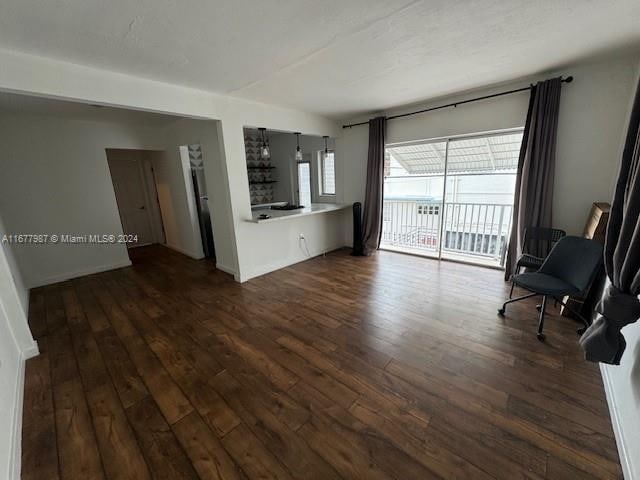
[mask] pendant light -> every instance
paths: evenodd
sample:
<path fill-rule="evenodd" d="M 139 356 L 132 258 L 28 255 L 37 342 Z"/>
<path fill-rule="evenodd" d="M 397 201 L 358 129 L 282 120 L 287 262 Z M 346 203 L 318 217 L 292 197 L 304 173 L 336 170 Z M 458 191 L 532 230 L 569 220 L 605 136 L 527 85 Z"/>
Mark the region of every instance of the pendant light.
<path fill-rule="evenodd" d="M 323 136 L 325 148 L 324 151 L 325 154 L 328 154 L 327 139 L 330 137 L 325 135 L 326 136 Z"/>
<path fill-rule="evenodd" d="M 260 150 L 261 158 L 266 159 L 270 158 L 270 153 L 266 138 L 265 139 L 265 134 L 266 128 L 262 127 L 258 129 L 261 133 L 262 141 L 262 145 Z"/>
<path fill-rule="evenodd" d="M 297 145 L 296 147 L 295 158 L 296 161 L 302 161 L 303 158 L 302 153 L 300 147 L 300 143 L 299 138 L 301 134 L 301 132 L 295 132 Z"/>

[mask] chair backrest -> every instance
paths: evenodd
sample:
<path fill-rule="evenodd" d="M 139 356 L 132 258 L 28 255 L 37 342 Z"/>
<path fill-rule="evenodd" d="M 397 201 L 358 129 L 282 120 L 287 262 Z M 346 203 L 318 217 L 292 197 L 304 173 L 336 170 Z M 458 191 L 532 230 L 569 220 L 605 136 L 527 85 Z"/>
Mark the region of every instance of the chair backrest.
<path fill-rule="evenodd" d="M 590 285 L 597 273 L 603 261 L 603 247 L 598 242 L 581 237 L 571 236 L 566 236 L 557 241 L 538 272 L 554 276 L 575 287 L 582 292 Z"/>
<path fill-rule="evenodd" d="M 541 258 L 545 258 L 559 239 L 566 236 L 566 232 L 564 230 L 544 227 L 527 227 L 525 229 L 524 236 L 523 253 L 527 253 Z"/>

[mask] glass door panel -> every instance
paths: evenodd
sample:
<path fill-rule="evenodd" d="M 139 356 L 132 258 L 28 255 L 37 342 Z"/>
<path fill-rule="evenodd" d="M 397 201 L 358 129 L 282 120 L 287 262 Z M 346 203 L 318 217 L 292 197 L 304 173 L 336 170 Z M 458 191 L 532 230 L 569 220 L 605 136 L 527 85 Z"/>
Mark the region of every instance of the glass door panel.
<path fill-rule="evenodd" d="M 443 238 L 441 252 L 441 258 L 466 261 L 493 266 L 503 266 L 511 229 L 516 173 L 522 133 L 515 132 L 507 134 L 461 138 L 449 141 L 447 161 L 447 176 L 445 192 Z"/>
<path fill-rule="evenodd" d="M 385 172 L 382 233 L 381 246 L 385 248 L 435 257 L 439 257 L 439 251 L 444 188 L 444 169 L 446 154 L 446 141 L 405 144 L 387 147 L 385 154 Z"/>

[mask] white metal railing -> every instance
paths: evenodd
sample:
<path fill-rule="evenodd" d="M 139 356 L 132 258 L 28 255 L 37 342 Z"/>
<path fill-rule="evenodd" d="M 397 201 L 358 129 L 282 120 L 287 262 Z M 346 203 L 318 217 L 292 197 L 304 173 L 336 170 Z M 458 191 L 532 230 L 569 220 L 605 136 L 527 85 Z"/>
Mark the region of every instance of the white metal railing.
<path fill-rule="evenodd" d="M 430 200 L 407 200 L 385 199 L 383 206 L 383 221 L 382 244 L 387 246 L 404 247 L 421 250 L 426 253 L 437 254 L 441 244 L 443 252 L 455 253 L 471 257 L 480 257 L 498 265 L 503 265 L 511 228 L 511 222 L 513 206 L 506 204 L 448 202 L 444 204 Z M 440 238 L 441 229 L 443 237 L 441 243 Z M 440 221 L 445 221 L 441 228 Z"/>

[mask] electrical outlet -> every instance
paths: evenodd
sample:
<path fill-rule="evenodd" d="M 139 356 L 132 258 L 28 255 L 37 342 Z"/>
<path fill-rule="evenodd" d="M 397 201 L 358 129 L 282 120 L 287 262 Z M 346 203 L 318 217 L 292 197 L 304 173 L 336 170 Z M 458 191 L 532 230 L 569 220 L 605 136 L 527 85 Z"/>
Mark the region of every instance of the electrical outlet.
<path fill-rule="evenodd" d="M 302 240 L 306 239 L 305 238 L 304 234 L 302 233 L 299 234 L 299 239 Z"/>

